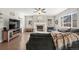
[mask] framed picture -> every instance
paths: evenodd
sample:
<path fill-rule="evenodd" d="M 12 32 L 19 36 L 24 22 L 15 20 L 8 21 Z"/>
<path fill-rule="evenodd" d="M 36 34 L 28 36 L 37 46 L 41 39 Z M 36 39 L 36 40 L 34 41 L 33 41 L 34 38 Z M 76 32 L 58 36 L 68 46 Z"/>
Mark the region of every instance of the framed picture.
<path fill-rule="evenodd" d="M 29 21 L 29 25 L 32 25 L 32 21 L 30 19 Z"/>

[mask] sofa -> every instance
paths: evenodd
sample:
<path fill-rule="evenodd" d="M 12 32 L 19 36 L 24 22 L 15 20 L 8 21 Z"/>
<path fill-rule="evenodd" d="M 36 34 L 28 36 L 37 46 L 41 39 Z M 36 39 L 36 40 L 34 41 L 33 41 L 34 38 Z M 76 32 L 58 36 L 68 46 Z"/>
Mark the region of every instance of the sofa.
<path fill-rule="evenodd" d="M 56 49 L 54 43 L 50 34 L 37 33 L 32 33 L 34 34 L 30 34 L 30 37 L 28 43 L 26 45 L 26 49 L 29 50 L 55 50 Z"/>

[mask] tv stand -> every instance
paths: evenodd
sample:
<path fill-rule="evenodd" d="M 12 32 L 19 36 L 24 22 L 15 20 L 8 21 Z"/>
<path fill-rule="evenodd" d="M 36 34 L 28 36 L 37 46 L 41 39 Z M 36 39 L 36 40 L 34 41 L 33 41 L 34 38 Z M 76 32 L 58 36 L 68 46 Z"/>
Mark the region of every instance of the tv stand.
<path fill-rule="evenodd" d="M 19 28 L 18 29 L 12 29 L 7 31 L 3 31 L 3 42 L 5 40 L 9 42 L 11 40 L 17 37 L 20 36 L 21 33 L 21 29 Z M 8 37 L 7 38 L 5 38 L 7 34 Z M 6 35 L 5 34 L 6 34 Z M 5 38 L 5 39 L 4 38 Z"/>

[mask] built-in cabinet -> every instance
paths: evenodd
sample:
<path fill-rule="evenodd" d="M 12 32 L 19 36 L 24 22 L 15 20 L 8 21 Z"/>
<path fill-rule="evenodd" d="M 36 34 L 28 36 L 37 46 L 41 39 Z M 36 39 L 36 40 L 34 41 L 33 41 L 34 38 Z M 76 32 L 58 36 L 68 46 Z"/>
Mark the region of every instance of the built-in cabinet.
<path fill-rule="evenodd" d="M 21 29 L 19 28 L 15 29 L 9 30 L 3 30 L 2 33 L 3 42 L 5 41 L 9 41 L 8 42 L 13 39 L 21 35 Z"/>
<path fill-rule="evenodd" d="M 21 35 L 21 29 L 19 28 L 17 29 L 13 29 L 8 31 L 8 41 L 7 39 L 8 43 L 10 40 L 15 38 Z"/>
<path fill-rule="evenodd" d="M 14 11 L 12 11 L 5 9 L 0 9 L 0 42 L 4 41 L 3 40 L 3 34 L 2 36 L 3 32 L 1 31 L 3 31 L 4 26 L 5 27 L 9 30 L 9 19 L 11 18 L 12 19 L 16 19 L 20 20 L 20 16 L 21 18 L 20 14 Z M 7 32 L 4 32 L 5 33 L 7 34 Z M 5 34 L 4 36 L 6 36 Z M 22 23 L 21 22 L 21 24 L 22 24 Z M 21 26 L 21 28 L 22 28 L 22 27 Z"/>

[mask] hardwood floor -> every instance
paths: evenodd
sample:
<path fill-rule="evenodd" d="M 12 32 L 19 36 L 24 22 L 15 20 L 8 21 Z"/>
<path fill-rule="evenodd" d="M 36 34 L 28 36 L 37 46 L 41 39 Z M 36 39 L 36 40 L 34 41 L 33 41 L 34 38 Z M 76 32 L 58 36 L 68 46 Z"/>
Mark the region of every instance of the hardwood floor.
<path fill-rule="evenodd" d="M 0 43 L 0 50 L 26 50 L 26 44 L 29 39 L 30 33 L 31 32 L 25 32 L 27 33 L 22 33 L 20 36 L 20 37 L 15 38 L 9 42 L 6 42 Z"/>

